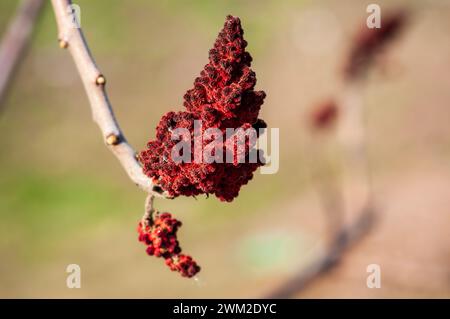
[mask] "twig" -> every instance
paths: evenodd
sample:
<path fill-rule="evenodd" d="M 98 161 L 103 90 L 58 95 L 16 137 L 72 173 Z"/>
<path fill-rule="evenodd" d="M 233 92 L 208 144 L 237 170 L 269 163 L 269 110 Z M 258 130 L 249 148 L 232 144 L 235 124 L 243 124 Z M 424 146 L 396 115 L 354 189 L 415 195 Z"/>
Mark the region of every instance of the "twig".
<path fill-rule="evenodd" d="M 143 173 L 142 169 L 136 157 L 136 152 L 127 141 L 116 120 L 109 100 L 105 88 L 106 80 L 97 67 L 91 54 L 88 46 L 80 27 L 73 23 L 74 16 L 71 13 L 71 0 L 52 0 L 52 3 L 58 28 L 58 33 L 59 43 L 61 48 L 68 48 L 75 63 L 83 83 L 89 100 L 94 120 L 100 128 L 105 142 L 107 146 L 118 159 L 132 181 L 140 188 L 153 196 L 162 197 L 169 197 L 164 191 Z"/>
<path fill-rule="evenodd" d="M 43 0 L 24 0 L 20 5 L 5 34 L 0 44 L 0 106 L 4 100 L 8 88 L 19 63 L 24 54 L 29 43 L 34 26 L 40 11 L 42 9 L 44 2 Z"/>
<path fill-rule="evenodd" d="M 342 228 L 339 233 L 335 236 L 334 240 L 327 250 L 306 268 L 301 270 L 298 274 L 292 277 L 278 288 L 278 289 L 270 293 L 266 298 L 287 298 L 302 290 L 315 279 L 332 269 L 347 251 L 355 244 L 361 240 L 364 235 L 368 234 L 370 229 L 373 227 L 376 215 L 372 207 L 366 207 L 359 215 L 357 219 L 354 223 L 347 227 Z"/>
<path fill-rule="evenodd" d="M 151 221 L 153 217 L 154 216 L 152 216 L 155 211 L 154 208 L 154 196 L 149 194 L 146 198 L 144 208 L 144 214 L 141 221 L 142 223 L 142 225 L 148 225 Z"/>

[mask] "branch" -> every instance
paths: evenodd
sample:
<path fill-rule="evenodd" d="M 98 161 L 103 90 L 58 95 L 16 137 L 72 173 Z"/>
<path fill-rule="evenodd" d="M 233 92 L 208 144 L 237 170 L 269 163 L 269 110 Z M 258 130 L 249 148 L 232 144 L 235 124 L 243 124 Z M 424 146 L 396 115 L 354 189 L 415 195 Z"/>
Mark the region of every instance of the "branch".
<path fill-rule="evenodd" d="M 130 178 L 139 188 L 154 196 L 161 197 L 169 197 L 164 191 L 142 172 L 142 168 L 137 159 L 136 152 L 127 141 L 116 120 L 109 100 L 105 88 L 106 80 L 97 67 L 91 54 L 81 29 L 74 24 L 70 0 L 52 0 L 52 3 L 58 28 L 58 34 L 59 44 L 61 48 L 67 48 L 71 54 L 79 73 L 85 88 L 90 103 L 93 119 L 97 124 L 102 132 L 103 138 L 107 146 L 115 156 L 116 156 Z"/>
<path fill-rule="evenodd" d="M 43 6 L 44 2 L 43 0 L 24 0 L 20 5 L 4 36 L 2 41 L 0 44 L 0 105 L 6 96 L 6 92 L 20 60 L 22 58 L 30 40 L 33 29 L 39 13 Z"/>

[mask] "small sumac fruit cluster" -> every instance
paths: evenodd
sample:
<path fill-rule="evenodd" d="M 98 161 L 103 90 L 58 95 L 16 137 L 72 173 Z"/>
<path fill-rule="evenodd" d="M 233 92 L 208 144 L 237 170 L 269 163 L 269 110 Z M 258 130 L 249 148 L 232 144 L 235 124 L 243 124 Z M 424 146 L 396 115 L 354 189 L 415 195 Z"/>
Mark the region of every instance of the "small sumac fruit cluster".
<path fill-rule="evenodd" d="M 146 251 L 148 255 L 164 258 L 167 266 L 173 271 L 177 271 L 184 277 L 194 277 L 200 270 L 200 268 L 193 259 L 189 256 L 181 254 L 181 248 L 177 239 L 177 232 L 182 223 L 171 216 L 171 214 L 166 212 L 162 213 L 154 212 L 151 216 L 145 219 L 138 224 L 139 241 L 145 244 L 147 247 Z"/>
<path fill-rule="evenodd" d="M 256 131 L 266 127 L 265 121 L 257 118 L 266 93 L 262 91 L 255 91 L 256 76 L 250 67 L 252 59 L 249 53 L 245 50 L 247 43 L 243 38 L 243 31 L 239 18 L 231 16 L 227 16 L 224 26 L 209 53 L 209 61 L 194 82 L 194 87 L 184 95 L 184 111 L 166 113 L 161 119 L 156 130 L 156 139 L 148 142 L 147 149 L 141 152 L 139 158 L 143 166 L 144 173 L 173 197 L 181 195 L 192 196 L 203 194 L 213 194 L 223 201 L 231 201 L 237 196 L 242 185 L 246 184 L 252 179 L 254 171 L 263 164 L 262 152 L 256 161 L 225 161 L 219 162 L 189 161 L 176 162 L 172 157 L 172 151 L 178 142 L 172 139 L 172 132 L 177 129 L 187 130 L 194 137 L 195 121 L 202 121 L 201 136 L 205 136 L 205 131 L 209 129 L 219 129 L 224 137 L 226 129 L 239 129 L 246 130 L 253 127 Z M 226 138 L 218 147 L 226 152 L 226 146 L 233 142 Z M 190 158 L 195 158 L 196 147 L 193 137 Z M 246 145 L 244 154 L 239 155 L 248 158 L 250 149 L 255 145 Z M 211 141 L 202 138 L 200 146 L 205 149 Z"/>

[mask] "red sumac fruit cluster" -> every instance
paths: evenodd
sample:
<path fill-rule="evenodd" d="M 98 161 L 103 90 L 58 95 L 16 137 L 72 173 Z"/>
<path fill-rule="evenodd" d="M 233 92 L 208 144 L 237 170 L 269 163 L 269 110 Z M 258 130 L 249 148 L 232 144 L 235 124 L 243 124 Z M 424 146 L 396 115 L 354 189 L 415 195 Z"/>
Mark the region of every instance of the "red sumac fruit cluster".
<path fill-rule="evenodd" d="M 250 67 L 252 59 L 249 53 L 245 50 L 247 43 L 243 37 L 243 31 L 239 18 L 231 16 L 227 16 L 224 26 L 209 53 L 209 61 L 194 82 L 194 87 L 184 95 L 184 111 L 166 113 L 161 119 L 156 129 L 156 139 L 148 142 L 147 149 L 141 152 L 139 157 L 145 174 L 152 179 L 163 189 L 174 197 L 181 195 L 192 196 L 203 194 L 214 194 L 222 201 L 231 201 L 237 196 L 242 185 L 246 184 L 252 179 L 254 171 L 263 164 L 262 153 L 256 162 L 215 162 L 209 163 L 195 161 L 187 162 L 177 162 L 172 159 L 172 150 L 179 141 L 172 140 L 172 132 L 176 129 L 187 129 L 194 137 L 194 121 L 201 121 L 202 125 L 201 130 L 202 135 L 209 128 L 216 128 L 224 132 L 229 128 L 246 130 L 250 128 L 260 129 L 266 127 L 265 121 L 257 118 L 266 93 L 262 91 L 255 91 L 256 76 Z M 201 140 L 203 149 L 210 141 Z M 195 147 L 192 147 L 190 156 L 194 158 Z M 250 147 L 247 146 L 245 152 L 247 157 Z M 223 145 L 224 149 L 228 141 L 224 141 Z"/>

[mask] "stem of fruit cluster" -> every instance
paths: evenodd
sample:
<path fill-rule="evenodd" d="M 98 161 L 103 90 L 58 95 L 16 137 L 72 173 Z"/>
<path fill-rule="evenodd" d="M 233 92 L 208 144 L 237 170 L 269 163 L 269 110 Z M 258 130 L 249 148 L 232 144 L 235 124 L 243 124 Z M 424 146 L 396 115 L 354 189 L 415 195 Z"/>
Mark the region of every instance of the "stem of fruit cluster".
<path fill-rule="evenodd" d="M 150 194 L 146 197 L 144 208 L 144 214 L 142 218 L 142 225 L 148 226 L 149 222 L 152 220 L 152 216 L 155 210 L 153 205 L 154 203 L 154 196 Z"/>
<path fill-rule="evenodd" d="M 140 188 L 152 196 L 163 197 L 169 197 L 164 191 L 142 172 L 142 168 L 137 158 L 135 151 L 127 141 L 117 122 L 105 88 L 106 80 L 96 65 L 80 26 L 75 23 L 70 0 L 52 0 L 52 3 L 58 28 L 58 32 L 59 44 L 61 48 L 67 48 L 71 54 L 81 78 L 90 103 L 93 119 L 97 124 L 101 131 L 106 145 L 119 161 L 131 180 Z"/>

